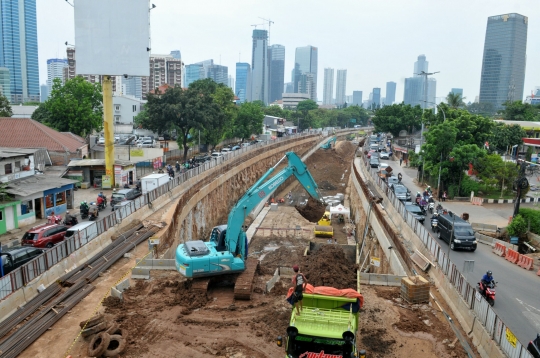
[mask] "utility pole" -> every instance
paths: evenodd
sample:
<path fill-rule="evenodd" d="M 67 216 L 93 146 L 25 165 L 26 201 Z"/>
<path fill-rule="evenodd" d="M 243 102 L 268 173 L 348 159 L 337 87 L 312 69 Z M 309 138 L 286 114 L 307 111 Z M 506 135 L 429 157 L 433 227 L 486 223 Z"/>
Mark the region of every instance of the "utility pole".
<path fill-rule="evenodd" d="M 516 183 L 517 191 L 517 196 L 514 208 L 513 218 L 515 218 L 519 213 L 521 197 L 521 191 L 529 187 L 529 183 L 526 177 L 525 172 L 527 163 L 525 161 L 521 161 L 518 165 L 520 166 L 518 177 L 515 182 Z"/>
<path fill-rule="evenodd" d="M 424 99 L 423 114 L 424 114 L 428 101 L 428 95 L 427 97 L 428 87 L 428 76 L 436 74 L 440 72 L 441 71 L 438 71 L 430 73 L 423 71 L 422 71 L 416 75 L 423 76 L 424 76 Z M 422 119 L 421 126 L 420 151 L 421 151 L 421 147 L 422 149 L 424 134 L 423 136 L 424 130 L 424 123 Z M 424 169 L 424 165 L 425 163 L 423 160 L 422 168 L 421 183 L 423 182 Z"/>

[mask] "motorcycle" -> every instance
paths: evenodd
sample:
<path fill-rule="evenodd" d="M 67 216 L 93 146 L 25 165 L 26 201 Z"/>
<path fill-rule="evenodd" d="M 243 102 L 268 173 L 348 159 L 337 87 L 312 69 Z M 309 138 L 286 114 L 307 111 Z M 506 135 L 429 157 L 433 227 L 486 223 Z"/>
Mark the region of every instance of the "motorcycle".
<path fill-rule="evenodd" d="M 65 220 L 63 221 L 63 225 L 68 226 L 74 226 L 78 224 L 79 223 L 77 217 L 75 215 L 71 215 L 70 221 L 69 222 Z"/>
<path fill-rule="evenodd" d="M 52 216 L 47 216 L 47 220 L 48 224 L 61 224 L 62 222 L 62 217 L 58 215 L 50 215 Z"/>
<path fill-rule="evenodd" d="M 89 208 L 87 204 L 85 203 L 83 204 L 81 204 L 80 209 L 81 219 L 85 219 L 88 218 L 89 214 Z"/>
<path fill-rule="evenodd" d="M 497 282 L 491 281 L 487 286 L 484 282 L 480 281 L 478 285 L 477 289 L 479 292 L 486 300 L 490 305 L 491 306 L 493 306 L 495 302 L 495 289 Z"/>
<path fill-rule="evenodd" d="M 430 222 L 431 220 L 431 227 L 434 232 L 438 232 L 438 219 L 436 215 L 434 215 L 433 217 L 432 215 Z"/>
<path fill-rule="evenodd" d="M 428 208 L 431 214 L 433 214 L 435 206 L 435 203 L 433 202 L 429 202 L 428 204 Z"/>

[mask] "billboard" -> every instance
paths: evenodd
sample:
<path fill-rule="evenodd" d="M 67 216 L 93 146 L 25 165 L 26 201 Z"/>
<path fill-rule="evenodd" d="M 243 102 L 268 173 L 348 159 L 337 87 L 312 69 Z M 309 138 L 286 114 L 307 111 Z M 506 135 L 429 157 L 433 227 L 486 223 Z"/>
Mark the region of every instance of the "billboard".
<path fill-rule="evenodd" d="M 76 63 L 76 74 L 101 75 L 116 75 L 149 76 L 149 58 L 150 52 L 146 49 L 150 47 L 149 10 L 149 0 L 75 0 L 74 4 Z"/>

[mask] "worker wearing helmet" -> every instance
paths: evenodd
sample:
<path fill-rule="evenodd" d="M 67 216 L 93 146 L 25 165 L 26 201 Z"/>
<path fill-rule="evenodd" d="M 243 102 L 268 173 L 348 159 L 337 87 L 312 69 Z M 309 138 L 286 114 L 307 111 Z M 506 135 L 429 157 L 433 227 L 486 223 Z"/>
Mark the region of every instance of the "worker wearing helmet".
<path fill-rule="evenodd" d="M 299 271 L 299 266 L 294 264 L 293 269 L 295 273 L 292 279 L 293 289 L 294 287 L 293 298 L 293 303 L 297 311 L 296 315 L 299 315 L 303 308 L 302 303 L 303 297 L 303 293 L 307 285 L 307 280 L 304 274 Z"/>

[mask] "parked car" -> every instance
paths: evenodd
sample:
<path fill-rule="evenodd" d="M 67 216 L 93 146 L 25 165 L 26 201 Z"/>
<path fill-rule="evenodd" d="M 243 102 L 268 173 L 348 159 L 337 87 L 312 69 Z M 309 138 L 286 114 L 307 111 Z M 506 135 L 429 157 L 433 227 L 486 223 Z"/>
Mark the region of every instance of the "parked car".
<path fill-rule="evenodd" d="M 209 161 L 213 158 L 210 155 L 206 154 L 203 154 L 193 157 L 194 162 L 199 163 L 203 163 L 207 161 Z"/>
<path fill-rule="evenodd" d="M 222 152 L 213 152 L 211 155 L 212 158 L 215 159 L 222 158 L 224 156 Z"/>
<path fill-rule="evenodd" d="M 380 162 L 378 158 L 377 157 L 373 157 L 373 154 L 370 160 L 370 164 L 371 168 L 377 168 L 379 166 Z"/>
<path fill-rule="evenodd" d="M 450 244 L 450 249 L 455 250 L 461 248 L 469 250 L 473 252 L 477 249 L 477 242 L 472 225 L 460 217 L 451 212 L 447 214 L 442 214 L 438 215 L 438 238 Z"/>
<path fill-rule="evenodd" d="M 381 152 L 380 155 L 380 159 L 389 159 L 389 153 L 385 152 Z"/>
<path fill-rule="evenodd" d="M 402 201 L 411 201 L 411 197 L 410 192 L 403 184 L 395 184 L 391 186 L 391 189 L 399 200 Z"/>
<path fill-rule="evenodd" d="M 114 206 L 119 203 L 123 201 L 130 200 L 132 200 L 142 195 L 141 191 L 135 188 L 131 189 L 125 189 L 119 190 L 113 193 L 110 202 L 113 212 L 114 210 Z"/>
<path fill-rule="evenodd" d="M 105 139 L 104 137 L 100 137 L 98 140 L 98 144 L 104 145 L 105 143 Z"/>
<path fill-rule="evenodd" d="M 0 254 L 1 259 L 0 262 L 3 266 L 3 271 L 4 275 L 5 275 L 18 268 L 37 257 L 44 253 L 44 251 L 38 248 L 32 247 L 24 247 L 19 246 L 15 247 L 9 248 L 7 250 L 3 250 Z"/>
<path fill-rule="evenodd" d="M 23 235 L 21 242 L 22 246 L 31 246 L 41 248 L 51 248 L 56 244 L 64 240 L 64 235 L 68 228 L 64 225 L 52 224 L 43 224 L 32 228 Z"/>
<path fill-rule="evenodd" d="M 232 151 L 238 150 L 242 147 L 238 146 L 240 145 L 236 145 L 232 147 L 231 150 Z"/>
<path fill-rule="evenodd" d="M 225 155 L 230 153 L 231 151 L 231 149 L 229 148 L 223 148 L 221 151 L 222 154 Z"/>
<path fill-rule="evenodd" d="M 423 225 L 425 221 L 425 213 L 418 205 L 411 203 L 405 203 L 405 208 L 408 212 L 412 214 L 415 219 L 416 219 Z"/>
<path fill-rule="evenodd" d="M 154 146 L 154 144 L 152 140 L 146 140 L 138 144 L 138 147 L 143 148 L 153 148 Z"/>
<path fill-rule="evenodd" d="M 246 142 L 242 143 L 241 145 L 243 148 L 246 147 L 250 145 L 250 143 Z"/>

